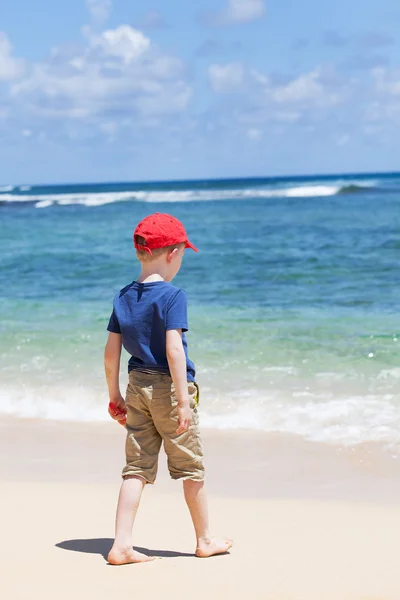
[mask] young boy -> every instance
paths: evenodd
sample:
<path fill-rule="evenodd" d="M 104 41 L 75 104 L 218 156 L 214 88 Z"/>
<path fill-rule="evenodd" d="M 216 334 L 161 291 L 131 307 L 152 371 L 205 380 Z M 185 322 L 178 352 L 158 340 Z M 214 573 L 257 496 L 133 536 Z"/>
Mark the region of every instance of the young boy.
<path fill-rule="evenodd" d="M 185 248 L 199 251 L 189 241 L 182 223 L 170 215 L 157 213 L 146 218 L 138 225 L 134 233 L 134 243 L 141 266 L 141 276 L 117 294 L 108 327 L 109 335 L 105 350 L 105 369 L 110 401 L 109 414 L 127 428 L 126 461 L 117 509 L 115 542 L 108 556 L 109 563 L 116 565 L 148 561 L 153 559 L 132 549 L 132 529 L 144 486 L 155 481 L 160 448 L 163 441 L 168 458 L 168 468 L 173 479 L 182 479 L 185 497 L 192 519 L 196 535 L 196 555 L 203 558 L 227 552 L 233 544 L 230 540 L 211 538 L 209 532 L 207 502 L 204 486 L 204 470 L 197 409 L 199 395 L 195 377 L 195 367 L 188 357 L 187 345 L 184 332 L 188 329 L 186 296 L 184 291 L 173 286 L 170 282 L 180 269 Z M 121 395 L 119 384 L 120 357 L 122 344 L 131 356 L 129 363 L 129 381 L 125 401 Z"/>

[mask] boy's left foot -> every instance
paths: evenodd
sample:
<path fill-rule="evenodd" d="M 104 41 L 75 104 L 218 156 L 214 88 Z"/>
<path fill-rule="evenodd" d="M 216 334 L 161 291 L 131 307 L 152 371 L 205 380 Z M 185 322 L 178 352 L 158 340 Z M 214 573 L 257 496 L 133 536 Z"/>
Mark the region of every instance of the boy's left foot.
<path fill-rule="evenodd" d="M 116 548 L 113 547 L 110 551 L 107 559 L 109 564 L 114 565 L 123 565 L 128 564 L 149 562 L 154 560 L 154 557 L 148 556 L 136 551 L 131 548 L 125 550 Z"/>
<path fill-rule="evenodd" d="M 224 554 L 229 551 L 233 544 L 233 540 L 225 539 L 211 538 L 209 539 L 203 539 L 199 541 L 196 551 L 196 556 L 202 558 L 207 558 L 215 555 Z"/>

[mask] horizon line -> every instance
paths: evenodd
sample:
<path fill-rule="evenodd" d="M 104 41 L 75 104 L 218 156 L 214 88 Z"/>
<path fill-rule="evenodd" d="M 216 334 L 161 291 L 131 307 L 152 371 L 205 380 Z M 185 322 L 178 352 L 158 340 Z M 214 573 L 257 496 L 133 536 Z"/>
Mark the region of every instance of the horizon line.
<path fill-rule="evenodd" d="M 341 172 L 317 174 L 306 174 L 300 175 L 296 174 L 288 175 L 265 175 L 235 176 L 231 177 L 227 176 L 206 178 L 194 178 L 182 179 L 178 178 L 168 179 L 140 180 L 127 180 L 111 181 L 107 180 L 91 181 L 84 181 L 43 183 L 27 183 L 27 182 L 15 184 L 8 183 L 0 184 L 0 194 L 5 192 L 1 192 L 1 188 L 10 186 L 14 189 L 23 186 L 41 187 L 82 186 L 105 185 L 116 185 L 133 184 L 137 185 L 144 184 L 192 183 L 207 182 L 220 182 L 254 180 L 252 181 L 263 180 L 284 180 L 297 179 L 297 180 L 314 178 L 317 179 L 325 179 L 339 177 L 362 177 L 385 176 L 400 176 L 400 171 L 364 171 L 352 172 Z"/>

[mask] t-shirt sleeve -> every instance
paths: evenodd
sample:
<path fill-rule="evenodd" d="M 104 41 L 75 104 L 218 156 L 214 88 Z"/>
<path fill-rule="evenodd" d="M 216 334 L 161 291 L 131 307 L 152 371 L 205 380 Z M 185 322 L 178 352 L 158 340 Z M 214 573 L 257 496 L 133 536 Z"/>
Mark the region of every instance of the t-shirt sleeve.
<path fill-rule="evenodd" d="M 171 299 L 169 303 L 167 308 L 166 319 L 166 330 L 181 329 L 184 331 L 188 331 L 187 303 L 187 298 L 185 293 L 183 290 L 179 290 Z"/>
<path fill-rule="evenodd" d="M 107 331 L 118 334 L 121 334 L 121 331 L 119 322 L 117 316 L 115 312 L 114 308 L 109 321 L 107 328 Z"/>

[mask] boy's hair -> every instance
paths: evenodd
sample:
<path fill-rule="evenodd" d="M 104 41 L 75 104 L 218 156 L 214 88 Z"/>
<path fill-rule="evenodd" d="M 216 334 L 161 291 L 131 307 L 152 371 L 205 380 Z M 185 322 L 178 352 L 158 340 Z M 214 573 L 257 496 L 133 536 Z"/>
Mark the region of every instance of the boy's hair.
<path fill-rule="evenodd" d="M 140 250 L 136 249 L 136 253 L 138 260 L 142 263 L 149 263 L 163 255 L 167 254 L 176 248 L 185 247 L 185 242 L 168 246 L 162 248 L 152 249 L 150 253 L 144 250 Z M 139 235 L 135 235 L 135 243 L 144 247 L 147 245 L 146 241 L 143 237 Z"/>

